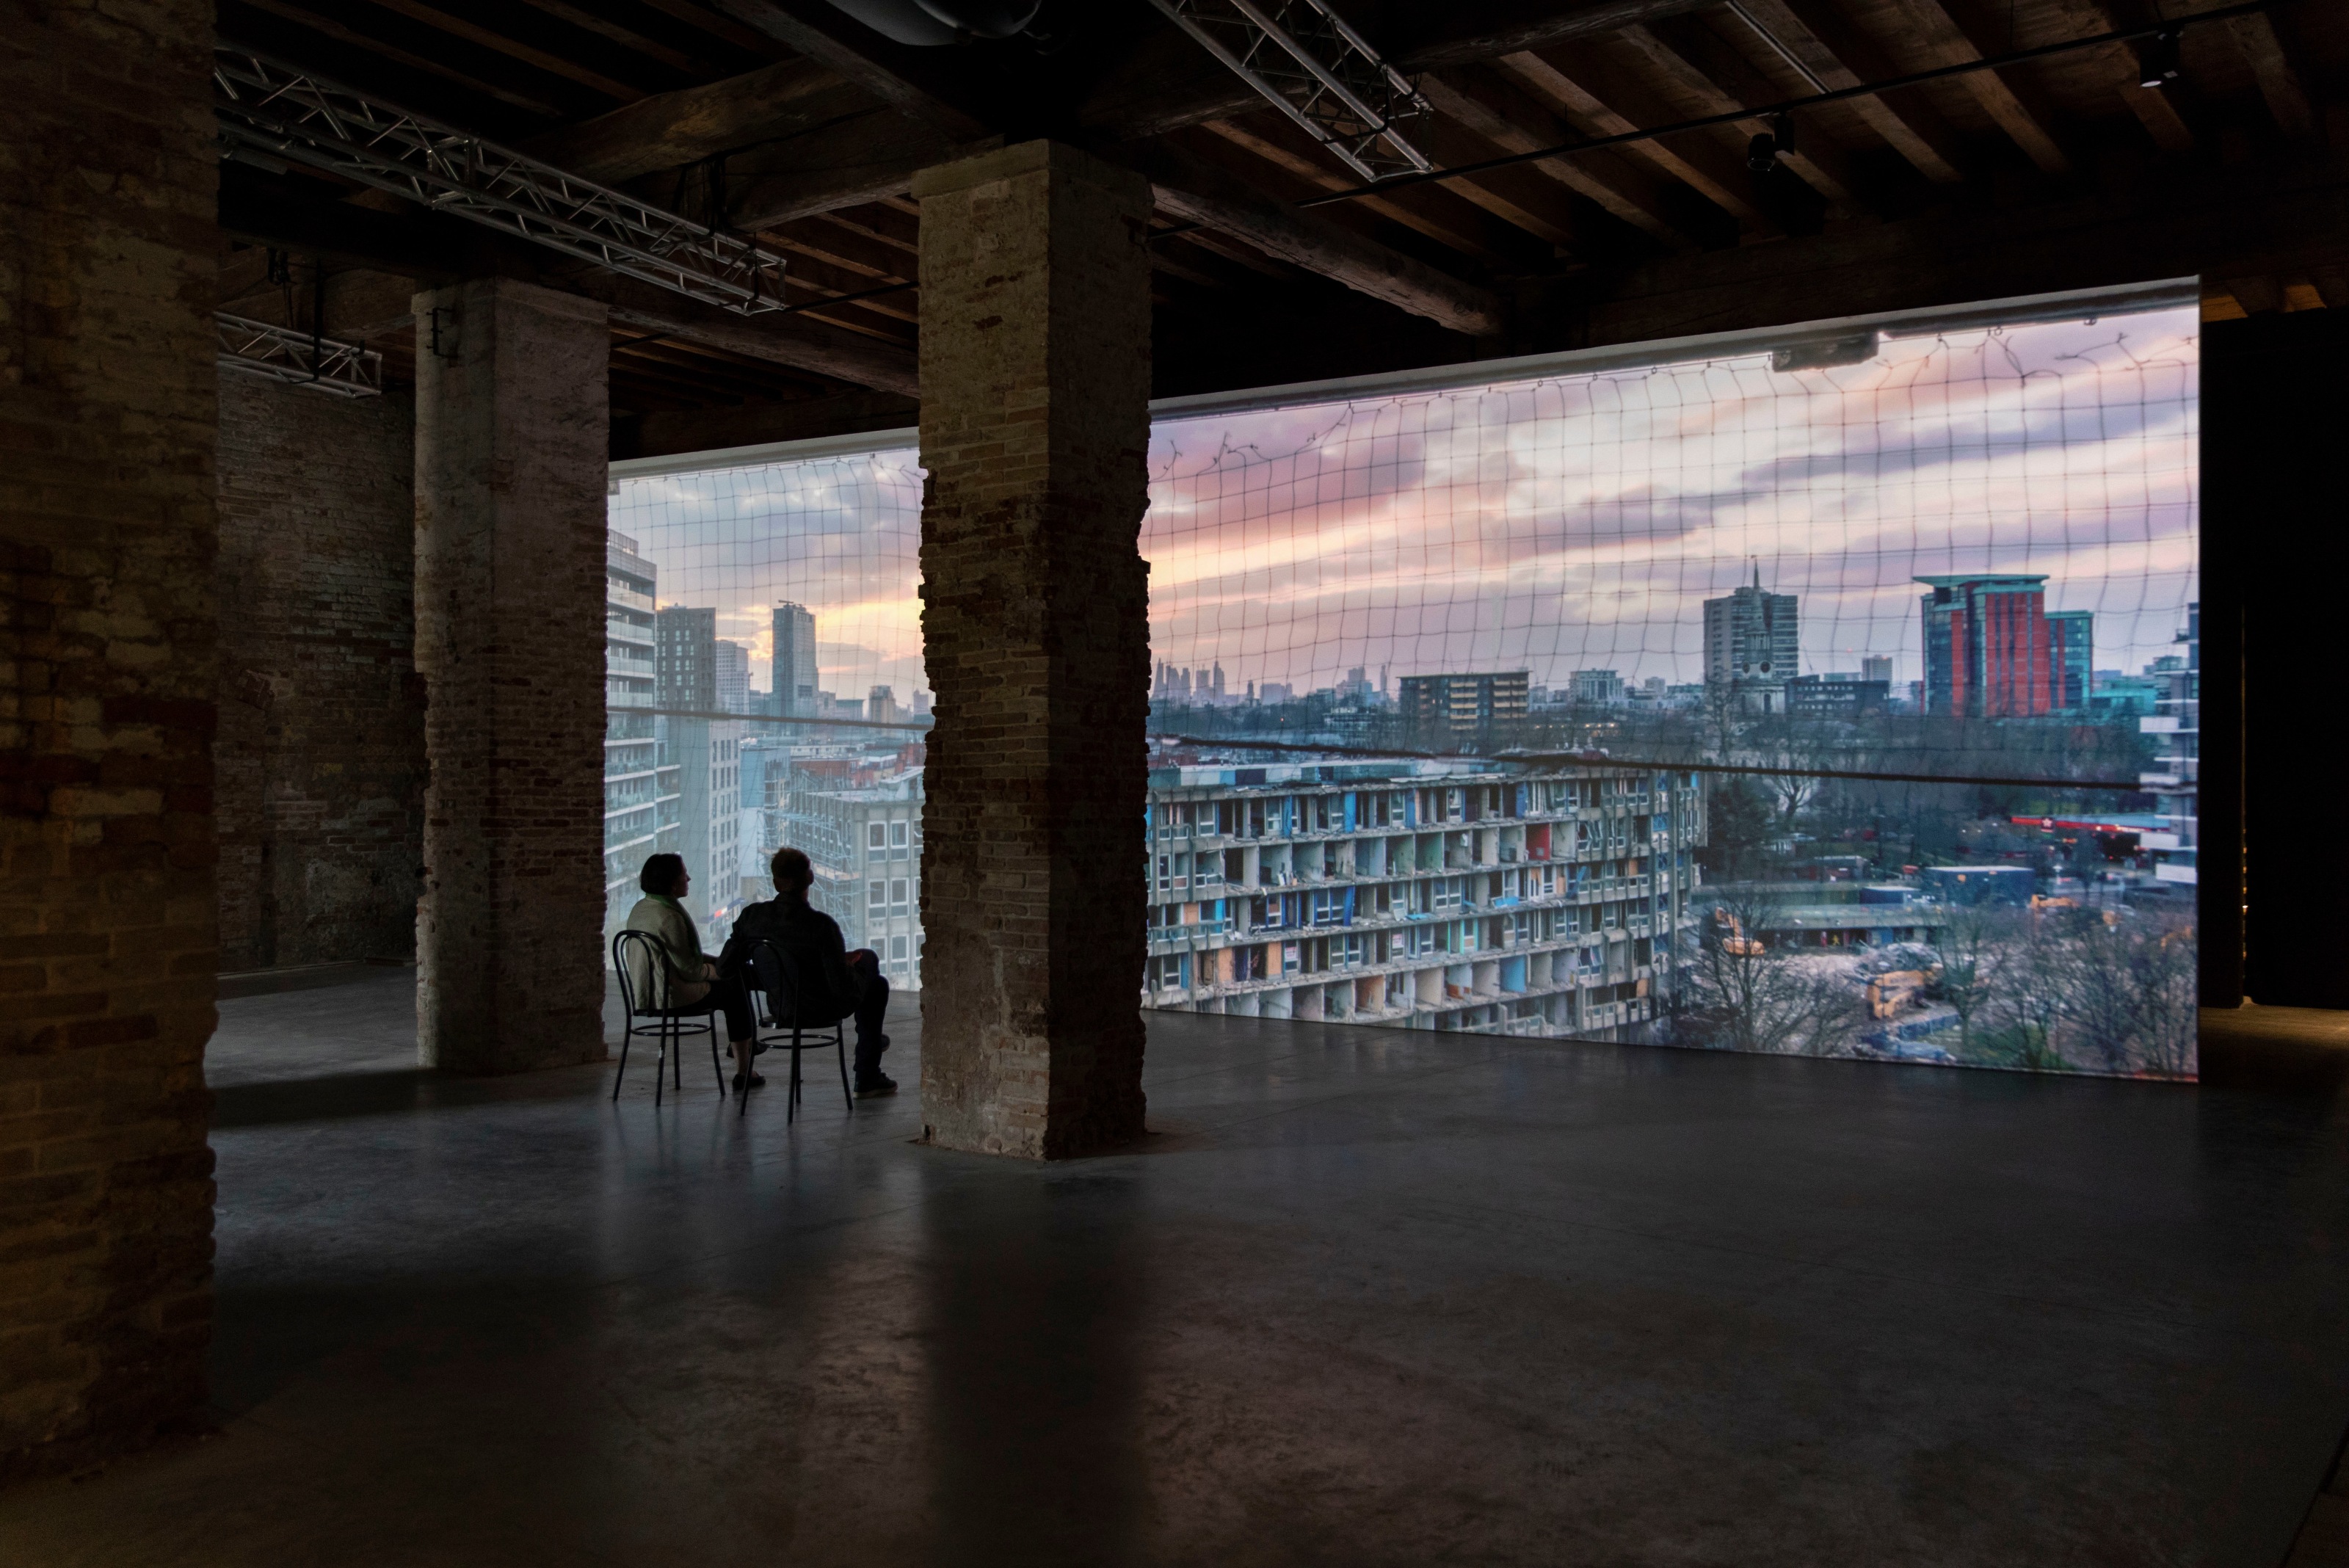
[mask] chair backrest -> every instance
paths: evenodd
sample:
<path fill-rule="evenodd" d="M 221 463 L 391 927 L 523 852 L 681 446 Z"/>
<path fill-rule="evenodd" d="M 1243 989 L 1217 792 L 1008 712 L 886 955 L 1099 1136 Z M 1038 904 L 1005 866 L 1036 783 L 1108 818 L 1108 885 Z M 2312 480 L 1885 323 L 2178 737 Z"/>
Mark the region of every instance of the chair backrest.
<path fill-rule="evenodd" d="M 627 929 L 617 932 L 613 940 L 614 967 L 618 978 L 626 1011 L 630 1017 L 645 1015 L 670 1005 L 670 974 L 666 943 L 654 932 Z"/>
<path fill-rule="evenodd" d="M 762 939 L 751 949 L 750 962 L 768 1003 L 773 1027 L 823 1028 L 840 1020 L 818 1001 L 802 1007 L 802 999 L 821 998 L 823 994 L 800 956 L 785 950 L 771 939 Z"/>

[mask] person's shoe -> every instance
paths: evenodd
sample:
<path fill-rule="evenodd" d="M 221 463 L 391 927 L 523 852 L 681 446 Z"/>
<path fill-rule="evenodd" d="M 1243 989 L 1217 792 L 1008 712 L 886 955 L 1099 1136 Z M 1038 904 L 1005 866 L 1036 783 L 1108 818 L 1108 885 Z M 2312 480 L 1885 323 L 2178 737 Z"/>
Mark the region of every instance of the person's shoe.
<path fill-rule="evenodd" d="M 898 1086 L 895 1081 L 884 1075 L 876 1075 L 871 1078 L 859 1083 L 855 1091 L 858 1097 L 874 1097 L 894 1095 Z"/>
<path fill-rule="evenodd" d="M 740 1094 L 744 1092 L 744 1075 L 739 1072 L 733 1076 L 732 1088 L 734 1093 Z M 749 1075 L 749 1087 L 753 1088 L 762 1087 L 765 1081 L 762 1075 L 754 1073 Z"/>

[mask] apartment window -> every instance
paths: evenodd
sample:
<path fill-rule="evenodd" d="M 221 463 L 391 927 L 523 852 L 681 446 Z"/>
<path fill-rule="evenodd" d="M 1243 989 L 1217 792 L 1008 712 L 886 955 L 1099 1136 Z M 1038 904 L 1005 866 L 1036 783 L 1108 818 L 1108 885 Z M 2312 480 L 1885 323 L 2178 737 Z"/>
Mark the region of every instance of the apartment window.
<path fill-rule="evenodd" d="M 900 935 L 890 938 L 891 957 L 893 961 L 903 964 L 908 957 L 908 939 L 905 936 Z"/>
<path fill-rule="evenodd" d="M 903 913 L 907 907 L 909 882 L 904 878 L 893 879 L 890 885 L 890 903 L 895 912 Z"/>
<path fill-rule="evenodd" d="M 909 842 L 909 824 L 902 820 L 890 823 L 891 858 L 906 859 Z"/>
<path fill-rule="evenodd" d="M 868 853 L 876 857 L 885 856 L 887 848 L 887 826 L 884 823 L 875 821 L 867 826 L 867 844 Z"/>
<path fill-rule="evenodd" d="M 868 882 L 868 911 L 876 914 L 885 911 L 887 898 L 887 884 L 880 879 Z"/>

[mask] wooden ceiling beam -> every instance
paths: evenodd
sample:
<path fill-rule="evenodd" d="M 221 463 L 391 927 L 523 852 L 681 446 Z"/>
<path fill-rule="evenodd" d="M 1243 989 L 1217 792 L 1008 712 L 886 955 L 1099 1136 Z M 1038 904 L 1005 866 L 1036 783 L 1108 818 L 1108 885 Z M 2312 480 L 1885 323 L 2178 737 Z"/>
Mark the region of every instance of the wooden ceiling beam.
<path fill-rule="evenodd" d="M 2142 86 L 2139 59 L 2133 48 L 2116 43 L 2091 52 L 2094 61 L 2110 77 L 2116 93 L 2157 146 L 2168 152 L 2189 152 L 2196 145 L 2196 138 L 2164 88 Z M 2119 30 L 2120 21 L 2106 0 L 2056 0 L 2083 36 Z"/>
<path fill-rule="evenodd" d="M 2329 155 L 2250 164 L 2184 162 L 2158 179 L 2052 201 L 2042 187 L 1993 208 L 1939 211 L 1879 223 L 1847 224 L 1783 243 L 1655 259 L 1628 271 L 1588 275 L 1560 286 L 1545 330 L 1561 346 L 1588 347 L 1788 324 L 1876 311 L 1962 305 L 1988 298 L 2200 275 L 2208 280 L 2271 279 L 2338 265 L 2349 252 L 2349 158 Z M 1538 317 L 1541 306 L 1528 301 L 1528 320 Z"/>
<path fill-rule="evenodd" d="M 1425 194 L 1446 195 L 1436 186 L 1419 186 L 1398 191 L 1393 196 L 1366 196 L 1350 204 L 1411 229 L 1440 244 L 1491 265 L 1510 265 L 1508 259 L 1475 229 L 1475 223 L 1459 221 L 1473 214 L 1440 215 Z M 1355 183 L 1350 175 L 1340 175 L 1323 153 L 1304 153 L 1272 138 L 1269 124 L 1258 129 L 1230 120 L 1208 120 L 1199 128 L 1326 192 L 1345 189 Z M 1475 224 L 1490 221 L 1477 215 Z"/>
<path fill-rule="evenodd" d="M 372 4 L 446 34 L 503 55 L 625 103 L 638 101 L 651 95 L 642 89 L 610 78 L 568 59 L 511 38 L 416 0 L 371 0 Z"/>
<path fill-rule="evenodd" d="M 689 76 L 715 75 L 721 67 L 690 56 L 658 40 L 567 4 L 564 0 L 520 0 L 523 4 L 568 25 L 596 35 L 636 53 L 640 53 Z"/>
<path fill-rule="evenodd" d="M 1685 31 L 1670 38 L 1646 26 L 1630 26 L 1618 33 L 1619 46 L 1630 51 L 1672 88 L 1681 93 L 1698 115 L 1722 114 L 1751 107 L 1755 99 L 1769 102 L 1779 96 L 1768 82 L 1709 36 Z M 1780 154 L 1782 163 L 1833 205 L 1848 211 L 1858 205 L 1847 156 L 1821 134 L 1815 117 L 1807 127 L 1798 128 L 1792 150 Z M 1747 137 L 1770 132 L 1770 126 L 1759 118 L 1736 122 L 1736 130 Z"/>
<path fill-rule="evenodd" d="M 2315 121 L 2306 89 L 2286 54 L 2270 16 L 2261 13 L 2230 18 L 2225 26 L 2246 59 L 2272 119 L 2287 137 L 2305 137 L 2314 130 Z"/>
<path fill-rule="evenodd" d="M 810 60 L 785 60 L 717 82 L 657 95 L 531 140 L 521 150 L 585 177 L 610 183 L 699 161 L 726 151 L 807 131 L 874 108 L 871 95 Z"/>
<path fill-rule="evenodd" d="M 910 427 L 918 421 L 918 403 L 899 395 L 861 391 L 837 391 L 803 399 L 772 399 L 727 407 L 647 413 L 636 419 L 615 421 L 612 445 L 613 458 L 652 457 L 808 438 Z"/>
<path fill-rule="evenodd" d="M 2069 174 L 2073 165 L 2069 155 L 2000 71 L 1979 69 L 1958 78 L 1963 88 L 1982 107 L 1983 110 L 2042 171 L 2051 175 Z M 1930 66 L 1962 64 L 1985 57 L 1981 45 L 1962 29 L 1942 0 L 1889 0 L 1893 7 L 1908 23 L 1907 30 Z"/>
<path fill-rule="evenodd" d="M 926 124 L 914 121 L 886 108 L 751 150 L 728 161 L 730 221 L 745 229 L 769 229 L 804 217 L 905 194 L 916 171 L 1001 146 L 1000 137 L 958 143 Z"/>
<path fill-rule="evenodd" d="M 1571 130 L 1518 88 L 1488 77 L 1462 74 L 1431 74 L 1421 78 L 1421 90 L 1438 112 L 1483 141 L 1507 152 L 1529 152 L 1572 139 Z M 1678 227 L 1660 178 L 1609 152 L 1576 157 L 1544 159 L 1526 166 L 1548 181 L 1590 201 L 1613 216 L 1669 247 L 1685 246 L 1692 239 Z M 1480 205 L 1506 200 L 1504 183 L 1495 177 L 1508 171 L 1495 171 L 1483 176 L 1448 180 L 1444 182 Z M 1481 147 L 1444 162 L 1469 162 L 1492 154 Z M 1577 244 L 1569 235 L 1557 242 L 1579 252 L 1590 249 L 1588 240 Z"/>
<path fill-rule="evenodd" d="M 239 0 L 243 4 L 292 24 L 413 70 L 430 75 L 548 120 L 565 119 L 565 111 L 556 106 L 474 77 L 437 61 L 397 47 L 281 0 Z"/>
<path fill-rule="evenodd" d="M 774 40 L 715 14 L 690 0 L 641 0 L 646 5 L 741 49 L 771 58 L 781 57 L 786 53 Z"/>
<path fill-rule="evenodd" d="M 431 283 L 476 276 L 509 276 L 604 302 L 616 321 L 711 345 L 739 354 L 876 389 L 910 393 L 919 385 L 913 353 L 901 346 L 873 340 L 793 315 L 745 317 L 493 233 L 450 215 L 421 211 L 381 212 L 347 202 L 297 198 L 241 178 L 222 182 L 219 219 L 223 233 L 250 243 L 325 256 Z"/>
<path fill-rule="evenodd" d="M 1596 137 L 1630 134 L 1640 129 L 1633 112 L 1653 123 L 1668 123 L 1676 117 L 1650 102 L 1627 101 L 1618 85 L 1610 82 L 1604 97 L 1578 59 L 1572 73 L 1539 53 L 1523 51 L 1502 57 L 1495 66 L 1541 99 L 1581 133 Z M 1689 136 L 1669 143 L 1660 140 L 1630 144 L 1630 155 L 1648 161 L 1667 177 L 1679 180 L 1744 223 L 1759 223 L 1763 217 L 1743 189 L 1750 182 L 1742 164 L 1723 153 L 1718 143 Z"/>
<path fill-rule="evenodd" d="M 1170 244 L 1185 244 L 1202 250 L 1222 260 L 1284 284 L 1294 284 L 1313 275 L 1276 259 L 1239 241 L 1206 227 L 1195 227 L 1178 235 L 1153 240 L 1154 253 Z"/>
<path fill-rule="evenodd" d="M 1390 38 L 1382 33 L 1371 39 L 1406 74 L 1483 61 L 1575 38 L 1604 34 L 1629 24 L 1685 14 L 1719 0 L 1599 0 L 1568 6 L 1557 0 L 1471 0 L 1461 3 L 1395 8 L 1412 20 L 1412 31 Z M 1185 35 L 1170 26 L 1154 32 L 1096 82 L 1077 107 L 1078 122 L 1114 141 L 1160 135 L 1209 119 L 1243 117 L 1264 104 L 1251 88 Z"/>
<path fill-rule="evenodd" d="M 912 236 L 890 232 L 877 225 L 881 213 L 887 211 L 872 202 L 875 210 L 866 215 L 876 222 L 867 222 L 847 216 L 844 211 L 833 211 L 816 215 L 813 221 L 825 226 L 851 234 L 910 258 L 918 256 L 918 228 Z"/>
<path fill-rule="evenodd" d="M 1900 71 L 1882 47 L 1850 23 L 1826 0 L 1741 0 L 1743 9 L 1769 34 L 1760 43 L 1783 45 L 1828 90 L 1847 90 L 1899 75 Z M 1848 99 L 1850 108 L 1927 180 L 1942 185 L 1961 182 L 1956 138 L 1921 94 L 1912 90 Z"/>
<path fill-rule="evenodd" d="M 1492 292 L 1427 265 L 1315 214 L 1295 210 L 1211 164 L 1167 143 L 1129 150 L 1152 182 L 1156 207 L 1177 216 L 1236 236 L 1272 255 L 1458 332 L 1481 337 L 1499 335 L 1505 323 L 1501 301 Z"/>
<path fill-rule="evenodd" d="M 1413 34 L 1382 42 L 1382 47 L 1403 70 L 1415 71 L 1474 63 L 1703 10 L 1717 0 L 1590 0 L 1567 7 L 1550 0 L 1454 0 L 1449 5 L 1413 8 L 1420 24 Z"/>

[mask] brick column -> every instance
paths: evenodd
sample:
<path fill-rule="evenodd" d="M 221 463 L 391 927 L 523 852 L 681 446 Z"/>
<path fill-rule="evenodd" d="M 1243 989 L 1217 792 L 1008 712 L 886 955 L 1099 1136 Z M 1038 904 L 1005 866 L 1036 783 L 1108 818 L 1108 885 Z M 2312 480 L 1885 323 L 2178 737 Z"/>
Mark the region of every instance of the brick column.
<path fill-rule="evenodd" d="M 426 683 L 425 880 L 418 915 L 419 1061 L 465 1074 L 506 1073 L 602 1058 L 602 769 L 608 336 L 602 305 L 506 280 L 481 280 L 416 296 L 416 664 Z M 430 348 L 436 310 L 440 349 Z"/>
<path fill-rule="evenodd" d="M 1064 146 L 1034 141 L 924 172 L 914 186 L 921 203 L 921 446 L 929 476 L 923 518 L 924 635 L 937 723 L 929 739 L 925 814 L 922 1093 L 926 1137 L 953 1147 L 1049 1158 L 1122 1143 L 1142 1133 L 1144 746 L 1149 669 L 1146 569 L 1136 546 L 1146 495 L 1150 341 L 1147 186 L 1142 179 Z"/>
<path fill-rule="evenodd" d="M 212 6 L 205 0 L 156 0 L 138 6 L 16 6 L 0 61 L 0 1478 L 84 1463 L 140 1442 L 200 1401 L 211 1319 L 212 1188 L 201 1055 L 213 1025 L 214 849 L 209 747 L 214 719 L 214 171 L 210 80 Z"/>

